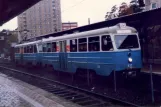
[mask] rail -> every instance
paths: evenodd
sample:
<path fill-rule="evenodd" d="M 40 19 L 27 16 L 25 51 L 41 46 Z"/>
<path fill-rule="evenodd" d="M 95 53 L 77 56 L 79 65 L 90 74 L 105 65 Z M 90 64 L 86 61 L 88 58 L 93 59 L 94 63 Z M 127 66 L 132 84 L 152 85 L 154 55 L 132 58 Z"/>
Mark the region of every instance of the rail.
<path fill-rule="evenodd" d="M 140 106 L 129 102 L 127 102 L 122 100 L 107 96 L 108 95 L 103 95 L 93 92 L 90 91 L 85 89 L 80 88 L 67 84 L 54 80 L 49 79 L 47 78 L 41 77 L 37 75 L 32 74 L 24 72 L 23 72 L 19 70 L 14 69 L 2 66 L 0 66 L 0 68 L 5 69 L 8 71 L 9 71 L 15 72 L 19 74 L 24 74 L 25 76 L 28 75 L 28 76 L 43 80 L 48 81 L 46 82 L 51 82 L 56 84 L 59 85 L 59 88 L 57 87 L 52 86 L 54 85 L 50 86 L 55 89 L 53 90 L 52 88 L 52 92 L 59 96 L 66 96 L 63 98 L 69 99 L 73 102 L 75 102 L 80 105 L 85 106 L 84 104 L 91 102 L 90 107 L 100 106 L 102 103 L 102 105 L 106 104 L 105 100 L 109 101 L 107 102 L 112 102 L 113 104 L 117 104 L 125 106 L 132 106 L 136 107 Z M 91 96 L 95 96 L 95 98 L 96 98 L 100 97 L 99 98 L 103 99 L 103 101 L 105 102 L 96 104 L 92 103 L 93 101 L 96 102 L 98 102 L 93 100 L 92 101 L 88 99 L 92 99 L 88 97 Z M 74 92 L 68 93 L 69 90 L 73 90 L 79 92 L 84 93 L 83 95 L 85 94 L 89 96 L 87 96 L 83 96 L 79 94 L 77 95 L 77 93 L 71 95 L 75 95 L 72 97 L 67 96 Z M 82 99 L 86 99 L 86 97 L 87 97 L 88 100 L 85 100 L 81 101 Z M 78 101 L 76 100 L 80 99 L 80 101 Z M 75 97 L 77 96 L 81 96 L 79 97 Z M 65 87 L 65 89 L 63 88 L 62 87 Z M 61 86 L 61 89 L 60 87 Z"/>

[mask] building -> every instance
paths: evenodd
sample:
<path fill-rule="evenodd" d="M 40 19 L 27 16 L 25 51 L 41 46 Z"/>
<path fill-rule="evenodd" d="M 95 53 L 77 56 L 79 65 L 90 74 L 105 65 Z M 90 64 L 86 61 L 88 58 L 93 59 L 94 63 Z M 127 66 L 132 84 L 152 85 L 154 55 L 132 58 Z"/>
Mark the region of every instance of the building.
<path fill-rule="evenodd" d="M 41 1 L 18 16 L 18 22 L 19 38 L 21 38 L 20 41 L 36 37 L 48 34 L 53 33 L 60 31 L 61 31 L 61 26 L 62 28 L 61 21 L 61 15 L 60 0 L 43 0 Z"/>
<path fill-rule="evenodd" d="M 62 24 L 62 31 L 63 31 L 71 29 L 76 28 L 78 27 L 78 23 L 76 22 L 65 22 L 63 23 Z"/>
<path fill-rule="evenodd" d="M 145 0 L 145 9 L 148 10 L 149 10 L 161 7 L 161 0 Z"/>

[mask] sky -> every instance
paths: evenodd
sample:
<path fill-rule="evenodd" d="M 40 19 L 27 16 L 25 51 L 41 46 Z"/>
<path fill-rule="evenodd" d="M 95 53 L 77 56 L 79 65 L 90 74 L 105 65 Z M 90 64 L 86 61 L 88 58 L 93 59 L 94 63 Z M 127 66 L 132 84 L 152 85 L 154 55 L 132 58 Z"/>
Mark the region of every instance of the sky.
<path fill-rule="evenodd" d="M 123 2 L 129 3 L 131 1 L 129 0 L 61 0 L 61 10 L 62 22 L 78 22 L 78 26 L 88 25 L 88 18 L 90 18 L 90 23 L 94 23 L 98 22 L 103 21 L 105 20 L 105 16 L 106 12 L 110 11 L 112 6 L 116 5 L 120 6 L 119 5 Z M 0 27 L 0 30 L 5 29 L 13 30 L 17 28 L 18 27 L 17 22 L 17 17 L 14 18 Z"/>

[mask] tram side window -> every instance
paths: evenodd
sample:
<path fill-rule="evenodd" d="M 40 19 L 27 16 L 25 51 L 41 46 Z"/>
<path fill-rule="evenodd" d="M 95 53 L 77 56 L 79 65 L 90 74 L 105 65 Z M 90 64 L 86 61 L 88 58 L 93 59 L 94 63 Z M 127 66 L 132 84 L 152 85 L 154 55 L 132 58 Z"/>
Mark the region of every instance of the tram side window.
<path fill-rule="evenodd" d="M 43 44 L 43 52 L 47 52 L 47 44 L 45 44 L 47 43 Z"/>
<path fill-rule="evenodd" d="M 82 52 L 87 51 L 87 38 L 82 38 L 78 40 L 79 44 L 79 51 Z"/>
<path fill-rule="evenodd" d="M 27 46 L 25 47 L 26 49 L 25 53 L 27 53 Z"/>
<path fill-rule="evenodd" d="M 20 53 L 20 48 L 18 48 L 17 51 L 17 53 Z"/>
<path fill-rule="evenodd" d="M 19 53 L 19 48 L 15 48 L 15 53 Z"/>
<path fill-rule="evenodd" d="M 15 53 L 18 53 L 18 50 L 17 52 L 18 48 L 15 48 Z"/>
<path fill-rule="evenodd" d="M 51 43 L 47 43 L 47 52 L 51 52 Z"/>
<path fill-rule="evenodd" d="M 14 52 L 17 53 L 17 48 L 14 48 Z"/>
<path fill-rule="evenodd" d="M 27 53 L 31 53 L 31 46 L 29 46 L 29 52 Z"/>
<path fill-rule="evenodd" d="M 52 45 L 52 52 L 56 52 L 56 42 L 53 42 Z"/>
<path fill-rule="evenodd" d="M 72 39 L 74 40 L 70 40 L 70 52 L 77 52 L 77 39 Z"/>
<path fill-rule="evenodd" d="M 113 49 L 112 41 L 110 36 L 108 35 L 103 36 L 101 37 L 102 45 L 102 51 L 112 51 Z"/>
<path fill-rule="evenodd" d="M 28 45 L 27 47 L 27 53 L 31 52 L 30 51 L 30 47 Z"/>
<path fill-rule="evenodd" d="M 38 50 L 39 52 L 43 52 L 42 45 L 43 44 L 38 44 Z"/>
<path fill-rule="evenodd" d="M 88 47 L 89 51 L 100 51 L 100 40 L 99 36 L 95 37 L 89 37 L 88 39 L 89 43 L 88 41 Z"/>
<path fill-rule="evenodd" d="M 37 48 L 35 44 L 34 47 L 34 53 L 37 53 Z"/>
<path fill-rule="evenodd" d="M 26 51 L 26 47 L 24 47 L 24 53 L 28 53 Z"/>
<path fill-rule="evenodd" d="M 30 52 L 28 53 L 33 53 L 33 46 L 31 44 L 30 48 Z"/>

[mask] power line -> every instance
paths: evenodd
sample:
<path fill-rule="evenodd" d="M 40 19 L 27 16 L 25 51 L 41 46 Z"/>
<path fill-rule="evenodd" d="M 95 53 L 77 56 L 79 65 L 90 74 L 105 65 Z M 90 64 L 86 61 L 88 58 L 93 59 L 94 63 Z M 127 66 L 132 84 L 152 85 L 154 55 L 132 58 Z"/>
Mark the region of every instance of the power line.
<path fill-rule="evenodd" d="M 70 7 L 59 13 L 63 14 L 62 13 L 67 11 L 72 8 L 77 6 L 78 5 L 79 5 L 86 0 L 81 0 L 81 1 Z M 35 24 L 34 27 L 38 27 L 39 26 L 43 24 Z M 44 21 L 40 21 L 43 22 L 48 22 L 46 20 L 42 20 Z M 55 26 L 54 25 L 54 27 L 55 27 Z M 31 32 L 30 31 L 30 33 L 31 33 Z"/>
<path fill-rule="evenodd" d="M 63 13 L 76 6 L 80 4 L 86 0 L 83 0 L 79 2 L 72 6 L 67 9 L 66 9 L 60 13 Z"/>

